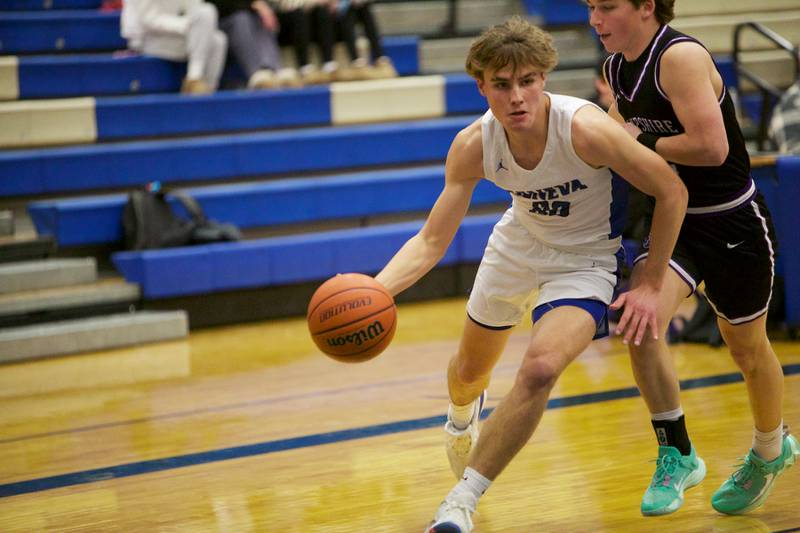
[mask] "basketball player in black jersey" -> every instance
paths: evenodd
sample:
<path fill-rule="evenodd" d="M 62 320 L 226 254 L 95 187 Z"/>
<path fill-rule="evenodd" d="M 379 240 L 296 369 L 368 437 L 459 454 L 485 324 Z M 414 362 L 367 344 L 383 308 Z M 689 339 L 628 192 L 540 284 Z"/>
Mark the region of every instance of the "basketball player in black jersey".
<path fill-rule="evenodd" d="M 678 378 L 663 333 L 682 300 L 691 294 L 703 280 L 707 296 L 715 311 L 721 333 L 745 379 L 755 426 L 752 447 L 743 464 L 713 495 L 712 506 L 721 513 L 742 514 L 763 504 L 776 478 L 794 462 L 800 451 L 797 440 L 785 431 L 782 416 L 783 372 L 766 333 L 767 308 L 771 295 L 776 245 L 770 215 L 751 178 L 749 159 L 730 97 L 709 52 L 698 41 L 667 26 L 673 15 L 674 0 L 586 0 L 592 25 L 610 56 L 604 65 L 604 74 L 614 93 L 615 102 L 608 113 L 624 124 L 629 134 L 673 164 L 689 192 L 689 206 L 661 293 L 658 341 L 648 334 L 640 345 L 629 345 L 636 381 L 650 410 L 659 445 L 656 473 L 641 502 L 643 515 L 667 514 L 680 508 L 684 490 L 702 481 L 706 470 L 688 438 L 680 402 Z M 633 272 L 632 284 L 638 283 L 638 272 L 648 257 L 646 240 Z"/>

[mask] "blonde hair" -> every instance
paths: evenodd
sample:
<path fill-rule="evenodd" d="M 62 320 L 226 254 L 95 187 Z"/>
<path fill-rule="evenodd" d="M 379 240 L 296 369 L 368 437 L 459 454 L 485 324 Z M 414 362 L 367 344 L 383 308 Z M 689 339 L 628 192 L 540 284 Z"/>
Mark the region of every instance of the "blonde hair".
<path fill-rule="evenodd" d="M 465 67 L 468 74 L 478 80 L 482 80 L 485 70 L 499 70 L 509 65 L 516 71 L 520 67 L 531 66 L 547 73 L 554 69 L 558 61 L 558 55 L 551 35 L 518 16 L 514 16 L 502 24 L 496 25 L 486 30 L 473 42 L 467 55 Z"/>

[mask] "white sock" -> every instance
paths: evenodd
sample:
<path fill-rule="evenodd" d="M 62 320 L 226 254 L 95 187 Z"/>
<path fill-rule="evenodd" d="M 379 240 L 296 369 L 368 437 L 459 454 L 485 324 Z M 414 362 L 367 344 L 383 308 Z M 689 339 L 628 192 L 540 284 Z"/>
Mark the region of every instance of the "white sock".
<path fill-rule="evenodd" d="M 449 418 L 457 429 L 461 430 L 466 429 L 472 419 L 475 402 L 477 399 L 465 405 L 459 406 L 451 403 L 449 407 Z"/>
<path fill-rule="evenodd" d="M 775 429 L 768 432 L 762 432 L 755 428 L 752 443 L 752 448 L 755 454 L 766 461 L 772 461 L 782 454 L 783 437 L 784 429 L 782 421 Z"/>
<path fill-rule="evenodd" d="M 655 421 L 677 421 L 684 413 L 681 406 L 673 410 L 663 412 L 659 413 L 655 413 L 651 414 L 651 419 Z"/>
<path fill-rule="evenodd" d="M 474 511 L 479 499 L 488 489 L 492 482 L 471 467 L 467 467 L 462 476 L 462 480 L 452 489 L 447 498 L 453 498 L 459 501 L 465 501 L 469 503 Z"/>

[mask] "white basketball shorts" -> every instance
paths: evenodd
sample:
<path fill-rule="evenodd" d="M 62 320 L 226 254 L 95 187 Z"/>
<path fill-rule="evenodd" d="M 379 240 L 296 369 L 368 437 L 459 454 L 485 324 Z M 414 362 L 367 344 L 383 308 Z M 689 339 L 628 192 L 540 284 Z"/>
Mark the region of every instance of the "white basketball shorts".
<path fill-rule="evenodd" d="M 516 325 L 529 310 L 540 305 L 560 299 L 595 299 L 610 304 L 618 278 L 618 263 L 615 254 L 596 256 L 582 255 L 555 249 L 535 239 L 525 228 L 516 222 L 510 208 L 494 228 L 490 237 L 477 273 L 467 306 L 467 312 L 473 320 L 488 327 L 497 328 Z"/>

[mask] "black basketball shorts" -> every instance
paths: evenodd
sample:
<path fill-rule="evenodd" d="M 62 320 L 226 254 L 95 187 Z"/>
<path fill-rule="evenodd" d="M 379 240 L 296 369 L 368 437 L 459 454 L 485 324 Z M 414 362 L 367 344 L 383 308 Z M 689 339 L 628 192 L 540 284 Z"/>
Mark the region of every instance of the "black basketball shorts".
<path fill-rule="evenodd" d="M 742 324 L 752 321 L 766 313 L 772 292 L 777 244 L 770 214 L 760 193 L 755 193 L 753 197 L 732 211 L 702 214 L 687 214 L 683 224 L 669 265 L 691 288 L 690 295 L 704 281 L 706 295 L 717 315 L 732 324 Z M 644 240 L 637 262 L 647 256 L 648 239 Z"/>

